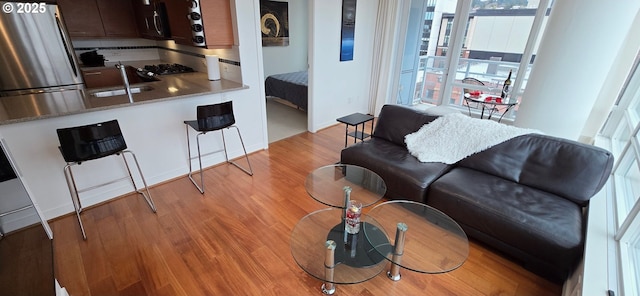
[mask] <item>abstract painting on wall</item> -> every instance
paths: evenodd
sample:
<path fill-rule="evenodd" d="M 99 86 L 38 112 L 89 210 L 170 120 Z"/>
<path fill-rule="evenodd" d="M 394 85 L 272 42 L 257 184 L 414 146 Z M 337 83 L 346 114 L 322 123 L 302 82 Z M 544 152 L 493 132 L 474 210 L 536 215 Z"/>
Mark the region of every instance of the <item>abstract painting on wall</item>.
<path fill-rule="evenodd" d="M 288 11 L 288 2 L 281 2 L 261 0 L 260 5 L 261 20 L 260 20 L 262 36 L 262 46 L 289 46 L 289 34 Z"/>
<path fill-rule="evenodd" d="M 355 21 L 356 13 L 356 0 L 343 0 L 342 7 L 342 19 L 341 38 L 340 61 L 349 61 L 353 60 L 354 50 Z"/>

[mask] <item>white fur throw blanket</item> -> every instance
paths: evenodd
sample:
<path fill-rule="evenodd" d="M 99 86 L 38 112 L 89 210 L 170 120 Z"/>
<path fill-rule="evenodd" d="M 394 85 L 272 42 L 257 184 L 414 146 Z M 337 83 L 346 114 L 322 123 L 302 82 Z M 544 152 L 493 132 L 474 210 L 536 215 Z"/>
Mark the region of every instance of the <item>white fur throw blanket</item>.
<path fill-rule="evenodd" d="M 411 134 L 405 135 L 405 142 L 410 153 L 422 162 L 442 162 L 448 164 L 452 164 L 468 156 L 518 136 L 531 133 L 541 133 L 540 131 L 515 127 L 499 123 L 491 120 L 477 119 L 458 113 L 453 113 L 442 116 L 423 126 L 417 131 Z"/>

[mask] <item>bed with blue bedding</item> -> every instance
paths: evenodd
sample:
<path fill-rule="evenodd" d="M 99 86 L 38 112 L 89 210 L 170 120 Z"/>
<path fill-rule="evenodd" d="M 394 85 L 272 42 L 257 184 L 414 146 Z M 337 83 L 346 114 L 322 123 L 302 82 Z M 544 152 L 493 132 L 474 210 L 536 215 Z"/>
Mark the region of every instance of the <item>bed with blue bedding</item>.
<path fill-rule="evenodd" d="M 265 81 L 265 90 L 266 96 L 276 97 L 287 101 L 298 107 L 298 108 L 306 111 L 308 104 L 308 78 L 307 71 L 301 71 L 297 72 L 277 74 L 268 76 Z"/>

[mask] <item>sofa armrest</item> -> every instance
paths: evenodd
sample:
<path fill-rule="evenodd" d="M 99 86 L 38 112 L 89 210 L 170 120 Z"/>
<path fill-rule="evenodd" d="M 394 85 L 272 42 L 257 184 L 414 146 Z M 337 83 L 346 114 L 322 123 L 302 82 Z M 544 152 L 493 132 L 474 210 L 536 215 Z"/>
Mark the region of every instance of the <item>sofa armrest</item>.
<path fill-rule="evenodd" d="M 435 120 L 438 116 L 429 115 L 418 110 L 409 107 L 398 105 L 385 105 L 380 112 L 374 132 L 372 137 L 377 137 L 391 142 L 397 145 L 400 145 L 406 148 L 404 138 L 406 135 L 417 131 L 425 124 Z"/>

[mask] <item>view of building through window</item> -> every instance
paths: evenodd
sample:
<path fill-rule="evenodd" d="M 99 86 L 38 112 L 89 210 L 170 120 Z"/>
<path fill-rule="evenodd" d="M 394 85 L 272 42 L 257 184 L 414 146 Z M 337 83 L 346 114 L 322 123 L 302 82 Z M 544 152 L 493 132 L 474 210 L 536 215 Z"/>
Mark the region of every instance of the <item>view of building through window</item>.
<path fill-rule="evenodd" d="M 412 0 L 422 5 L 412 4 L 412 8 L 417 7 L 422 9 L 420 24 L 421 34 L 416 34 L 420 39 L 417 43 L 416 57 L 406 56 L 413 51 L 405 49 L 400 84 L 405 93 L 400 95 L 398 103 L 408 105 L 427 103 L 438 105 L 463 106 L 463 87 L 471 87 L 460 82 L 468 76 L 480 80 L 486 87 L 479 89 L 484 92 L 499 91 L 509 72 L 512 71 L 512 82 L 519 79 L 519 83 L 513 83 L 518 89 L 511 94 L 520 101 L 534 60 L 541 34 L 530 36 L 540 0 L 474 0 L 469 8 L 468 18 L 455 28 L 456 8 L 463 1 L 447 0 Z M 409 28 L 405 47 L 416 46 L 416 42 L 411 39 L 411 28 Z M 451 87 L 445 87 L 444 73 L 455 77 L 451 82 Z M 543 31 L 551 5 L 545 10 L 542 28 L 538 31 Z M 518 77 L 518 71 L 522 64 L 526 68 L 523 77 Z M 447 55 L 459 51 L 460 55 L 449 61 Z M 457 34 L 463 34 L 461 42 L 453 43 Z M 405 66 L 409 60 L 414 60 L 416 66 L 410 67 Z M 408 79 L 408 73 L 412 74 L 413 79 Z M 412 85 L 408 85 L 409 81 L 413 81 Z M 413 90 L 410 94 L 407 89 Z M 508 116 L 513 117 L 514 112 Z"/>

